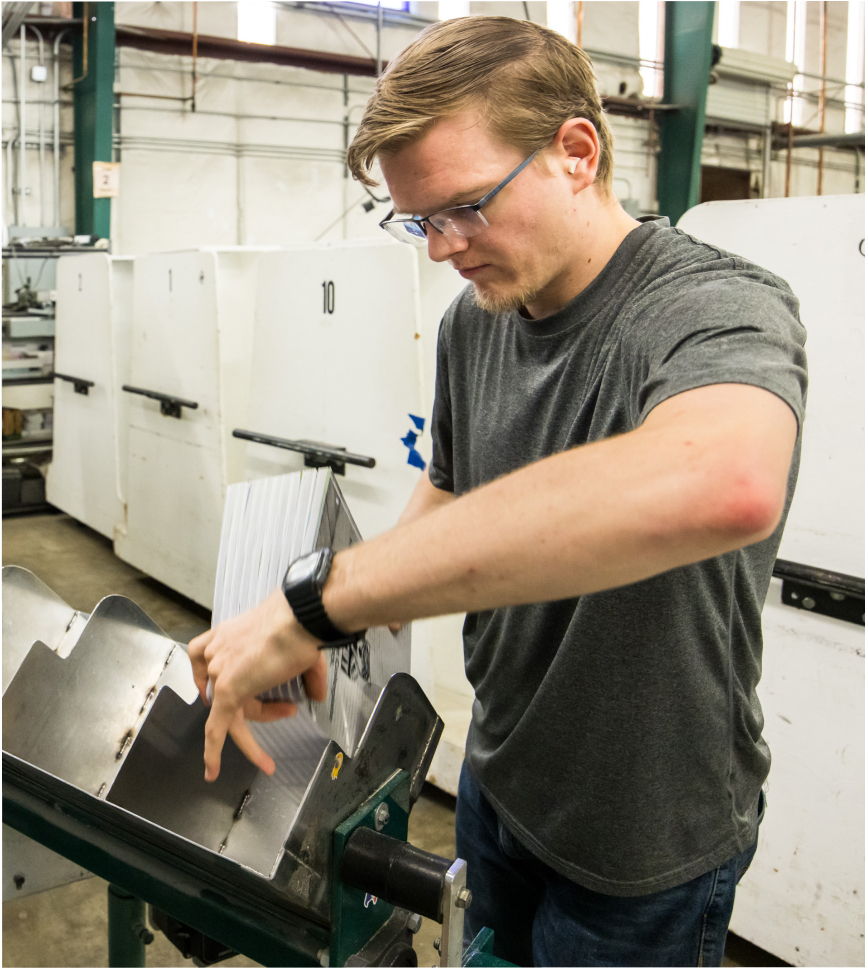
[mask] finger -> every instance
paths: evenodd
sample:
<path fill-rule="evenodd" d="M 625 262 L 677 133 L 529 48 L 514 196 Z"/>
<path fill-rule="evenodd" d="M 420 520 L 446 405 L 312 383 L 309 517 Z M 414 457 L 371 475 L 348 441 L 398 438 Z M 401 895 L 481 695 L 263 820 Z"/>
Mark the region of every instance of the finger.
<path fill-rule="evenodd" d="M 324 701 L 327 695 L 327 665 L 323 652 L 319 657 L 317 664 L 307 671 L 303 676 L 305 689 L 308 697 L 314 701 Z"/>
<path fill-rule="evenodd" d="M 283 702 L 263 702 L 256 700 L 250 700 L 244 706 L 244 715 L 247 721 L 269 722 L 293 716 L 297 714 L 297 706 L 291 703 Z"/>
<path fill-rule="evenodd" d="M 237 746 L 252 763 L 268 775 L 272 775 L 275 771 L 275 764 L 272 758 L 261 749 L 252 734 L 244 718 L 243 711 L 239 709 L 230 728 L 229 732 Z"/>
<path fill-rule="evenodd" d="M 237 711 L 217 695 L 205 726 L 205 747 L 204 751 L 205 773 L 205 780 L 209 782 L 215 781 L 219 775 L 221 762 L 221 755 L 225 740 Z"/>
<path fill-rule="evenodd" d="M 206 701 L 206 688 L 208 677 L 208 665 L 203 653 L 213 636 L 213 630 L 209 630 L 191 641 L 186 649 L 192 668 L 193 677 L 203 701 Z"/>
<path fill-rule="evenodd" d="M 388 623 L 388 629 L 395 635 L 399 633 L 402 628 L 402 624 L 397 622 Z"/>

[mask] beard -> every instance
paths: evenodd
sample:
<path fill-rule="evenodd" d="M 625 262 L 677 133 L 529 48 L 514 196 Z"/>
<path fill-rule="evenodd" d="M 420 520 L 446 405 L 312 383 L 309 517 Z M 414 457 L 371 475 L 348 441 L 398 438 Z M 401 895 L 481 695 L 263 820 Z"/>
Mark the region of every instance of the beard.
<path fill-rule="evenodd" d="M 528 285 L 529 284 L 506 286 L 487 286 L 481 289 L 476 283 L 472 283 L 474 290 L 474 298 L 477 306 L 488 313 L 506 313 L 520 310 L 537 295 L 543 287 L 536 284 Z"/>

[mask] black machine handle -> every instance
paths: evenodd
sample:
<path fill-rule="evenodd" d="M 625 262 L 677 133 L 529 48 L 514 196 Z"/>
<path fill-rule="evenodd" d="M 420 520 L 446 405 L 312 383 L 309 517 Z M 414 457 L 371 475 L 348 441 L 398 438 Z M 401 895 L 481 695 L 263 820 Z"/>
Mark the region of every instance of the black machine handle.
<path fill-rule="evenodd" d="M 198 409 L 198 403 L 152 390 L 123 385 L 122 390 L 129 393 L 140 395 L 159 401 L 162 415 L 180 419 L 182 414 L 181 408 Z"/>
<path fill-rule="evenodd" d="M 244 430 L 237 429 L 232 432 L 235 438 L 302 453 L 305 466 L 314 467 L 329 467 L 337 474 L 344 475 L 346 463 L 372 469 L 377 465 L 374 458 L 349 452 L 344 448 L 307 440 L 292 440 Z"/>
<path fill-rule="evenodd" d="M 453 862 L 445 858 L 422 850 L 407 843 L 377 832 L 367 827 L 357 827 L 345 845 L 340 876 L 344 883 L 369 893 L 390 903 L 441 923 L 443 919 L 443 900 L 447 873 Z"/>
<path fill-rule="evenodd" d="M 82 378 L 78 378 L 70 375 L 54 372 L 53 375 L 54 378 L 69 382 L 74 385 L 74 392 L 88 396 L 90 387 L 96 386 L 94 382 Z"/>

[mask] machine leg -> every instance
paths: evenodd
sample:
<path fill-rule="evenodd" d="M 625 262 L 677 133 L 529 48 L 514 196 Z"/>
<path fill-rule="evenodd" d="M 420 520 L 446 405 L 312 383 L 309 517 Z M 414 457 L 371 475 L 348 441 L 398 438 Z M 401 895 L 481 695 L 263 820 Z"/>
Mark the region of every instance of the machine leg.
<path fill-rule="evenodd" d="M 145 903 L 126 891 L 113 885 L 108 886 L 108 963 L 111 968 L 143 968 L 146 964 L 145 946 L 153 941 L 154 936 L 147 927 Z"/>

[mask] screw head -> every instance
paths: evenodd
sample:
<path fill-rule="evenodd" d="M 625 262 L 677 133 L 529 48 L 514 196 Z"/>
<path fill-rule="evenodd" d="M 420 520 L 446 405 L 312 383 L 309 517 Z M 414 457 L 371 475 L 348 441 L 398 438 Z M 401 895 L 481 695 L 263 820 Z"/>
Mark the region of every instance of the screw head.
<path fill-rule="evenodd" d="M 390 817 L 389 812 L 389 808 L 386 802 L 382 802 L 377 808 L 374 815 L 375 829 L 379 832 L 389 821 Z"/>
<path fill-rule="evenodd" d="M 438 937 L 433 940 L 433 946 L 435 950 L 439 951 L 441 947 L 441 939 L 442 938 Z"/>
<path fill-rule="evenodd" d="M 459 892 L 455 901 L 456 907 L 466 909 L 469 907 L 472 902 L 472 896 L 471 891 L 466 888 L 462 888 Z"/>
<path fill-rule="evenodd" d="M 816 601 L 811 597 L 806 597 L 802 599 L 802 605 L 807 609 L 814 609 L 816 605 Z"/>

